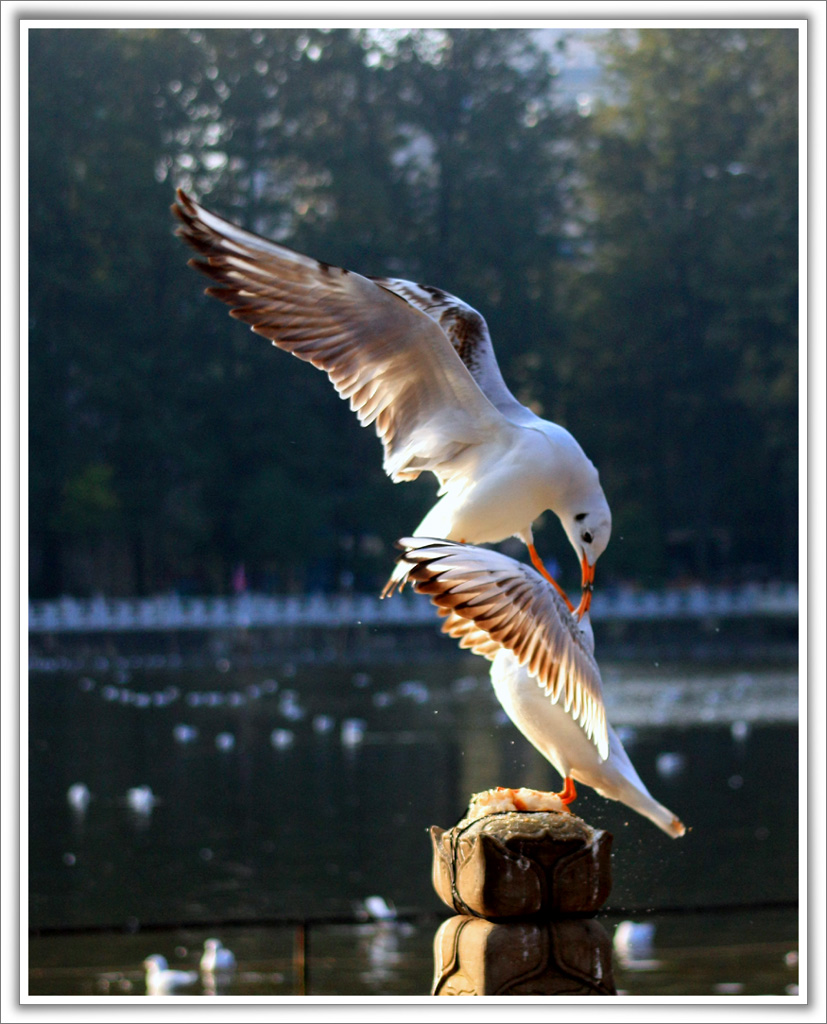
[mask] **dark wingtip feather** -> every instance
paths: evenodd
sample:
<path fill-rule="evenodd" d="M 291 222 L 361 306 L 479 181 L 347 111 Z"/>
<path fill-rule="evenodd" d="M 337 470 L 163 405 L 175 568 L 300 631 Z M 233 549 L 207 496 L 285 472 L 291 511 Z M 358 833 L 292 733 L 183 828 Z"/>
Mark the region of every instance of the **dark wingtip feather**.
<path fill-rule="evenodd" d="M 193 201 L 181 188 L 176 189 L 176 202 L 170 206 L 171 213 L 188 226 L 195 215 L 195 207 Z M 182 229 L 178 229 L 178 234 Z"/>

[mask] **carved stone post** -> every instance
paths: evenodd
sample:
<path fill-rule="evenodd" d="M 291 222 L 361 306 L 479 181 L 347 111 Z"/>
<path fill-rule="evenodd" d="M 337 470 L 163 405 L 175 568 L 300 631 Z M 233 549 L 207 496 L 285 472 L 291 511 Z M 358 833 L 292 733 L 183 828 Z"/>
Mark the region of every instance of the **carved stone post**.
<path fill-rule="evenodd" d="M 611 939 L 599 923 L 590 919 L 607 900 L 611 887 L 611 833 L 594 829 L 568 810 L 504 811 L 481 813 L 480 800 L 474 797 L 466 817 L 449 831 L 434 825 L 430 831 L 433 849 L 433 885 L 441 900 L 458 914 L 441 925 L 435 937 L 435 973 L 432 995 L 614 994 Z"/>

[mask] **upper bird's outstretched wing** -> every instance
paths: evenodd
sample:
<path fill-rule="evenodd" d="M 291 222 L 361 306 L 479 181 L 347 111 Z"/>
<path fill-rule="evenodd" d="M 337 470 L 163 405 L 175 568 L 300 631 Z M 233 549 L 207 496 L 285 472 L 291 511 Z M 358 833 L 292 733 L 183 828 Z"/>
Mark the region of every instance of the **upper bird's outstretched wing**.
<path fill-rule="evenodd" d="M 458 455 L 512 425 L 481 391 L 436 321 L 398 294 L 361 275 L 311 259 L 244 230 L 209 212 L 180 190 L 173 210 L 182 223 L 177 233 L 203 257 L 189 262 L 218 283 L 206 291 L 232 306 L 231 313 L 279 347 L 325 371 L 365 427 L 373 423 L 384 447 L 384 468 L 394 481 L 414 479 L 424 470 L 434 471 L 442 484 L 451 479 Z"/>
<path fill-rule="evenodd" d="M 403 550 L 399 562 L 409 565 L 407 576 L 417 592 L 428 594 L 441 613 L 448 616 L 442 630 L 459 639 L 461 645 L 492 659 L 500 647 L 510 650 L 555 704 L 559 701 L 581 726 L 604 760 L 608 757 L 609 741 L 600 674 L 596 661 L 584 643 L 576 621 L 554 589 L 535 570 L 493 550 L 425 537 L 402 538 L 398 543 Z"/>
<path fill-rule="evenodd" d="M 440 289 L 394 278 L 370 277 L 376 284 L 400 296 L 434 320 L 444 332 L 462 361 L 485 395 L 511 421 L 522 426 L 534 426 L 539 419 L 516 399 L 505 383 L 498 365 L 486 322 L 480 313 L 462 300 Z"/>

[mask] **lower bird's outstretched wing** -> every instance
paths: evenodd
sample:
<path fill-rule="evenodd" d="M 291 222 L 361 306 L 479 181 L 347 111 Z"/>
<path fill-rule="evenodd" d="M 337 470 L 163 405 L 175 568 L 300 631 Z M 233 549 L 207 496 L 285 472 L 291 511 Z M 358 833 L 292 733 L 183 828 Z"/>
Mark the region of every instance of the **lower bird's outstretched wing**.
<path fill-rule="evenodd" d="M 348 400 L 363 426 L 373 424 L 384 446 L 384 468 L 394 481 L 414 479 L 425 469 L 434 472 L 443 484 L 452 477 L 452 464 L 465 450 L 512 426 L 478 387 L 437 323 L 399 295 L 358 274 L 311 259 L 244 230 L 205 209 L 180 190 L 173 210 L 182 223 L 177 232 L 202 257 L 189 262 L 217 282 L 207 292 L 230 305 L 232 315 L 283 349 L 325 371 L 341 396 Z"/>
<path fill-rule="evenodd" d="M 442 630 L 460 640 L 460 645 L 492 659 L 500 647 L 510 650 L 555 703 L 561 702 L 595 745 L 602 759 L 607 759 L 609 750 L 608 728 L 599 669 L 574 618 L 559 595 L 535 570 L 491 549 L 425 537 L 401 538 L 400 564 L 408 564 L 407 577 L 417 592 L 427 594 L 447 618 Z"/>
<path fill-rule="evenodd" d="M 468 619 L 454 611 L 437 606 L 438 615 L 445 618 L 441 631 L 458 640 L 460 648 L 470 650 L 493 661 L 498 651 L 503 649 L 501 644 L 496 641 L 484 630 L 476 626 L 473 619 Z"/>

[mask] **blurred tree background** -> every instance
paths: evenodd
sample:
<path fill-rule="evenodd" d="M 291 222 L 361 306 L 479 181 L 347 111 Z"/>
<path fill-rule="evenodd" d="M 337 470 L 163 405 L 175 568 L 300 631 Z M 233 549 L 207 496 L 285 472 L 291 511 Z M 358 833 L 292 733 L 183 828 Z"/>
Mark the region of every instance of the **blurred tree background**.
<path fill-rule="evenodd" d="M 612 541 L 600 564 L 600 582 L 795 578 L 797 569 L 798 37 L 794 30 L 683 29 L 612 33 L 600 41 L 604 99 L 585 110 L 561 99 L 555 54 L 524 30 L 321 30 L 33 29 L 29 37 L 29 389 L 30 585 L 32 597 L 93 593 L 226 592 L 240 563 L 252 588 L 273 591 L 379 587 L 391 569 L 394 539 L 412 529 L 434 498 L 434 480 L 394 486 L 382 473 L 380 442 L 359 424 L 321 373 L 275 350 L 202 294 L 206 281 L 184 266 L 190 255 L 172 233 L 171 202 L 179 184 L 225 216 L 317 258 L 369 274 L 394 274 L 446 288 L 475 305 L 487 319 L 505 377 L 520 399 L 571 430 L 598 467 L 616 521 Z M 572 582 L 578 574 L 560 528 L 548 514 L 540 551 L 558 554 Z"/>

